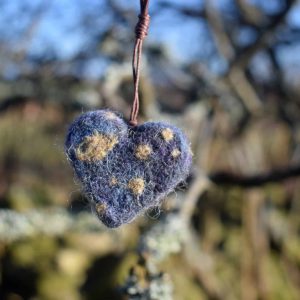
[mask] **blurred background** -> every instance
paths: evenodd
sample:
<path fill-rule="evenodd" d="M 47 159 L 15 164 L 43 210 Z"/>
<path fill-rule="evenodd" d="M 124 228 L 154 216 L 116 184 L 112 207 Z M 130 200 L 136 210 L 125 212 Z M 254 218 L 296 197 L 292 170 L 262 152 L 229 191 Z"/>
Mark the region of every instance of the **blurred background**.
<path fill-rule="evenodd" d="M 0 6 L 0 300 L 39 299 L 94 299 L 109 300 L 120 299 L 171 300 L 226 299 L 300 300 L 300 4 L 297 0 L 184 0 L 150 0 L 151 26 L 144 47 L 140 90 L 141 98 L 140 120 L 165 120 L 180 126 L 190 138 L 194 155 L 193 168 L 189 179 L 165 200 L 162 207 L 146 212 L 133 223 L 114 230 L 107 230 L 91 212 L 64 154 L 64 137 L 69 123 L 82 112 L 102 108 L 110 108 L 120 112 L 128 119 L 133 95 L 131 59 L 134 42 L 134 30 L 139 10 L 139 1 L 113 0 L 1 0 Z"/>

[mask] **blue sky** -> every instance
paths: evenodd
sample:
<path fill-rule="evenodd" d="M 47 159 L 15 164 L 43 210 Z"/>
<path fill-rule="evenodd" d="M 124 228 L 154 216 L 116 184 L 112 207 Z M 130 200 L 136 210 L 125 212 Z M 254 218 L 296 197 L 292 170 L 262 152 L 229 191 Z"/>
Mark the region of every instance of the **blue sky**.
<path fill-rule="evenodd" d="M 81 5 L 72 0 L 52 0 L 50 5 L 43 17 L 30 48 L 32 52 L 43 52 L 47 48 L 53 48 L 63 59 L 71 56 L 84 46 L 86 33 L 73 30 L 76 26 L 81 15 Z M 192 43 L 192 39 L 199 39 L 204 29 L 201 20 L 191 20 L 179 18 L 171 12 L 160 14 L 160 16 L 152 20 L 150 33 L 147 42 L 161 42 L 165 43 L 171 48 L 175 58 L 184 59 L 191 55 L 193 56 L 200 51 L 199 43 Z M 30 8 L 36 8 L 43 0 L 34 0 L 30 1 L 18 0 L 11 1 L 5 0 L 4 11 L 2 8 L 3 23 L 0 18 L 0 24 L 5 30 L 5 26 L 11 25 L 6 21 L 14 19 L 15 12 L 20 8 L 22 2 L 26 4 Z M 16 30 L 26 26 L 30 20 L 24 16 L 20 19 L 13 21 L 13 29 Z M 102 0 L 80 0 L 86 11 L 90 5 L 92 9 L 97 3 L 100 9 Z M 138 10 L 138 1 L 130 1 L 120 0 L 117 2 L 126 7 L 132 7 Z M 198 0 L 186 0 L 184 6 L 196 7 L 200 5 Z M 99 17 L 100 21 L 98 26 L 105 28 L 105 15 L 101 13 L 101 9 L 98 10 Z M 156 1 L 151 1 L 151 9 L 154 10 L 156 6 Z M 182 1 L 176 0 L 171 2 L 180 4 Z M 9 28 L 7 28 L 6 33 L 9 34 Z"/>
<path fill-rule="evenodd" d="M 103 11 L 104 7 L 104 0 L 49 0 L 49 6 L 42 17 L 34 36 L 30 43 L 29 52 L 34 54 L 52 51 L 62 59 L 66 59 L 70 58 L 87 45 L 87 36 L 93 32 L 86 33 L 82 30 L 78 29 L 78 25 L 81 20 L 83 10 L 95 20 L 94 28 L 104 30 L 109 22 L 110 16 Z M 147 39 L 147 43 L 160 43 L 165 45 L 169 50 L 174 60 L 179 62 L 183 62 L 193 59 L 199 59 L 212 51 L 212 46 L 206 25 L 201 19 L 183 18 L 171 11 L 166 11 L 152 19 L 150 31 L 149 35 Z M 4 43 L 11 44 L 12 48 L 16 48 L 21 45 L 23 30 L 31 21 L 26 10 L 33 10 L 45 0 L 2 0 L 0 6 L 2 13 L 0 19 L 0 32 Z M 280 57 L 281 61 L 294 67 L 300 65 L 300 56 L 298 55 L 300 47 L 300 43 L 280 49 Z M 268 1 L 248 0 L 258 6 L 262 6 L 270 13 L 274 13 L 278 8 L 277 1 Z M 288 22 L 294 26 L 300 27 L 300 4 L 298 3 L 288 17 Z M 202 0 L 167 0 L 175 4 L 188 6 L 195 9 L 202 6 Z M 117 0 L 120 5 L 135 8 L 138 14 L 138 9 L 139 1 Z M 247 43 L 251 37 L 251 31 L 245 30 L 239 33 L 240 39 Z M 221 8 L 226 8 L 231 1 L 229 0 L 219 0 L 214 2 Z M 153 0 L 149 8 L 155 12 L 157 0 Z M 21 11 L 24 13 L 20 17 L 16 18 L 16 12 Z M 12 32 L 19 33 L 14 40 Z M 96 60 L 92 63 L 97 65 Z"/>

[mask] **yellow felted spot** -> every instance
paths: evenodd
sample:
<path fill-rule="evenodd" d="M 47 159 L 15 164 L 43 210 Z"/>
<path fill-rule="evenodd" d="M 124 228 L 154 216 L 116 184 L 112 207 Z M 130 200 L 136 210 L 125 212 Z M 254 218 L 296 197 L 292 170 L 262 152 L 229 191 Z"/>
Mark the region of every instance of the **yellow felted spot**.
<path fill-rule="evenodd" d="M 175 158 L 179 157 L 181 153 L 179 149 L 175 148 L 177 149 L 172 150 L 171 155 L 174 159 Z"/>
<path fill-rule="evenodd" d="M 148 158 L 152 151 L 151 147 L 148 145 L 138 145 L 135 151 L 135 155 L 138 159 L 145 160 Z"/>
<path fill-rule="evenodd" d="M 105 113 L 105 117 L 110 120 L 116 119 L 118 117 L 112 112 L 108 111 Z"/>
<path fill-rule="evenodd" d="M 118 182 L 118 180 L 113 176 L 110 180 L 110 185 L 113 186 L 117 184 Z"/>
<path fill-rule="evenodd" d="M 107 207 L 105 203 L 99 203 L 95 205 L 95 208 L 98 215 L 103 215 L 105 212 Z"/>
<path fill-rule="evenodd" d="M 138 195 L 142 194 L 143 191 L 145 186 L 144 180 L 141 178 L 133 178 L 135 179 L 131 179 L 128 183 L 128 188 L 131 190 L 133 194 Z"/>
<path fill-rule="evenodd" d="M 172 130 L 170 128 L 166 128 L 162 130 L 161 134 L 164 140 L 168 142 L 169 141 L 173 139 L 174 138 L 174 134 Z"/>
<path fill-rule="evenodd" d="M 84 138 L 84 140 L 79 146 L 76 150 L 76 155 L 79 160 L 88 161 L 102 160 L 115 145 L 118 141 L 116 137 L 114 136 L 110 136 L 95 132 L 92 136 L 88 136 Z"/>

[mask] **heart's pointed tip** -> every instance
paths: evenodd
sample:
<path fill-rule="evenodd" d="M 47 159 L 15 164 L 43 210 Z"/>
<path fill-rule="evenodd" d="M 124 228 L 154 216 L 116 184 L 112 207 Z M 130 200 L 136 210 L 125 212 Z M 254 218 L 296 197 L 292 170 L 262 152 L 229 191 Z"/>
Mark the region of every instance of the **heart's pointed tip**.
<path fill-rule="evenodd" d="M 120 228 L 122 226 L 127 224 L 131 222 L 132 221 L 125 221 L 121 218 L 119 218 L 119 219 L 114 216 L 112 219 L 112 217 L 108 215 L 102 216 L 97 215 L 97 218 L 107 227 L 113 229 Z"/>
<path fill-rule="evenodd" d="M 101 220 L 100 218 L 100 220 L 107 228 L 114 229 L 120 228 L 120 227 L 124 224 L 119 222 L 115 223 L 117 222 L 112 222 L 108 221 L 108 222 L 104 220 Z"/>
<path fill-rule="evenodd" d="M 106 227 L 111 228 L 117 228 L 125 224 L 130 223 L 133 218 L 132 214 L 124 214 L 124 210 L 122 210 L 122 207 L 116 206 L 114 206 L 110 204 L 109 205 L 107 200 L 106 202 L 102 202 L 94 203 L 92 205 L 92 210 L 95 214 L 96 216 Z"/>

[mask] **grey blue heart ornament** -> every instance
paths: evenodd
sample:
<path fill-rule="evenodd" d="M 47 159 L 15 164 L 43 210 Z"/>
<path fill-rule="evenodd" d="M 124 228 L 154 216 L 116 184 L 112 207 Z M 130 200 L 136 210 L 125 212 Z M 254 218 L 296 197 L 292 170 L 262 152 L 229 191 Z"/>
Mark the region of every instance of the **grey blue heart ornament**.
<path fill-rule="evenodd" d="M 188 176 L 192 161 L 192 155 L 189 143 L 186 137 L 180 129 L 164 122 L 148 122 L 133 127 L 129 125 L 115 112 L 108 110 L 98 110 L 81 114 L 71 125 L 68 131 L 65 144 L 65 152 L 83 188 L 84 193 L 91 203 L 93 209 L 99 218 L 107 227 L 114 228 L 130 222 L 137 216 L 147 209 L 159 205 L 164 197 Z"/>

